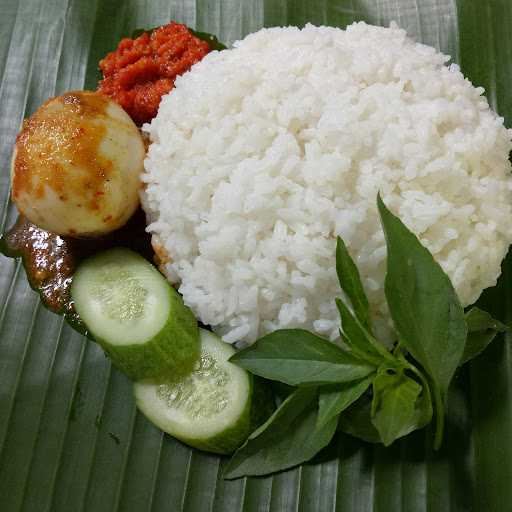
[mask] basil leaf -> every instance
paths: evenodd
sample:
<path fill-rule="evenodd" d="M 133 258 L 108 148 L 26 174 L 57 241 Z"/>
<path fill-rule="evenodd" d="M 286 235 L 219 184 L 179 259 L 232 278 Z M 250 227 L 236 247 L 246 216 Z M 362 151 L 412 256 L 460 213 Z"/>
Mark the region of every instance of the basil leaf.
<path fill-rule="evenodd" d="M 321 389 L 319 395 L 319 409 L 317 422 L 319 426 L 323 426 L 336 417 L 359 398 L 366 391 L 373 381 L 374 375 L 372 374 L 364 379 L 357 381 L 347 383 L 328 386 Z"/>
<path fill-rule="evenodd" d="M 421 385 L 401 371 L 397 372 L 386 370 L 378 373 L 373 382 L 372 422 L 378 431 L 384 445 L 388 446 L 396 440 L 425 425 L 430 419 L 433 411 L 428 409 L 430 401 L 424 401 L 419 398 L 423 390 Z"/>
<path fill-rule="evenodd" d="M 255 374 L 271 380 L 276 380 L 293 386 L 302 385 L 317 385 L 346 382 L 363 378 L 375 371 L 375 367 L 343 350 L 331 342 L 304 330 L 298 329 L 285 329 L 276 331 L 261 338 L 249 347 L 240 351 L 232 356 L 230 361 Z"/>
<path fill-rule="evenodd" d="M 343 240 L 338 235 L 336 250 L 336 269 L 340 286 L 350 300 L 356 316 L 363 326 L 371 333 L 371 325 L 368 300 L 363 288 L 359 272 L 347 249 Z"/>
<path fill-rule="evenodd" d="M 386 208 L 379 194 L 378 199 L 378 206 L 387 244 L 387 272 L 385 282 L 385 292 L 392 319 L 402 344 L 423 367 L 439 387 L 441 392 L 441 400 L 445 396 L 451 380 L 463 354 L 467 332 L 463 309 L 448 277 L 426 248 L 422 246 L 418 239 L 401 221 Z"/>
<path fill-rule="evenodd" d="M 337 298 L 335 300 L 340 315 L 342 326 L 342 337 L 345 343 L 350 347 L 352 351 L 360 357 L 368 361 L 379 365 L 384 358 L 390 361 L 393 359 L 392 355 L 374 338 L 351 312 L 341 299 Z"/>
<path fill-rule="evenodd" d="M 313 388 L 300 388 L 287 398 L 272 416 L 259 428 L 251 435 L 243 446 L 237 450 L 229 462 L 224 472 L 224 478 L 231 479 L 251 475 L 263 475 L 295 466 L 310 459 L 330 442 L 336 430 L 336 417 L 321 427 L 317 423 L 318 409 L 314 403 L 317 397 L 317 390 Z"/>
<path fill-rule="evenodd" d="M 468 332 L 463 355 L 460 364 L 462 365 L 479 355 L 489 344 L 495 338 L 497 334 L 510 330 L 506 325 L 495 319 L 488 313 L 474 306 L 465 316 Z"/>
<path fill-rule="evenodd" d="M 491 329 L 497 332 L 506 332 L 510 328 L 498 320 L 493 318 L 488 312 L 484 311 L 477 307 L 472 307 L 465 315 L 466 325 L 467 323 L 468 333 L 484 331 Z"/>
<path fill-rule="evenodd" d="M 378 431 L 373 424 L 371 418 L 371 411 L 372 401 L 370 393 L 365 393 L 355 402 L 340 415 L 338 427 L 341 431 L 370 443 L 380 443 L 381 439 Z"/>

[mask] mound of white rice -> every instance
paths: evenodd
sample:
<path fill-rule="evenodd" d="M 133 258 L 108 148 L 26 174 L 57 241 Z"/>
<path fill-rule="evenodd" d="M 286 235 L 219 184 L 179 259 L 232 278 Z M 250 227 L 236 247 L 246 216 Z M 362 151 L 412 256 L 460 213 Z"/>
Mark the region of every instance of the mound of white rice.
<path fill-rule="evenodd" d="M 228 342 L 249 341 L 278 328 L 303 327 L 332 338 L 338 335 L 339 318 L 333 300 L 340 292 L 335 271 L 335 236 L 342 236 L 361 272 L 379 334 L 390 336 L 390 322 L 383 289 L 386 249 L 376 207 L 376 196 L 379 189 L 386 204 L 417 234 L 451 278 L 463 304 L 473 303 L 485 287 L 494 285 L 500 272 L 500 264 L 512 239 L 512 182 L 508 158 L 512 134 L 489 108 L 482 89 L 473 87 L 455 65 L 444 66 L 448 58 L 427 46 L 414 43 L 398 27 L 380 28 L 357 23 L 344 30 L 324 27 L 264 29 L 235 44 L 233 50 L 212 53 L 177 80 L 175 89 L 162 100 L 157 118 L 144 127 L 152 141 L 145 164 L 143 204 L 149 218 L 154 243 L 171 258 L 161 267 L 202 322 L 212 325 Z"/>

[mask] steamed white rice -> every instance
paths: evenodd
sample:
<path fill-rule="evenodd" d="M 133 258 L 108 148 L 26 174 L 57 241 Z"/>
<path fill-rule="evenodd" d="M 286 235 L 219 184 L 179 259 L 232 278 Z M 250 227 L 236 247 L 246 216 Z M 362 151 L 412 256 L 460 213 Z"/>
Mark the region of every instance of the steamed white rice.
<path fill-rule="evenodd" d="M 416 233 L 450 277 L 464 305 L 474 302 L 484 288 L 495 285 L 503 258 L 512 239 L 512 182 L 508 157 L 512 134 L 489 108 L 482 89 L 473 87 L 455 65 L 445 66 L 449 58 L 424 45 L 412 42 L 398 27 L 382 28 L 356 23 L 344 30 L 322 27 L 264 29 L 236 43 L 231 51 L 213 52 L 176 81 L 175 89 L 163 98 L 157 117 L 145 128 L 152 140 L 145 164 L 143 203 L 155 245 L 170 257 L 161 267 L 202 322 L 209 324 L 229 342 L 250 341 L 277 328 L 302 327 L 334 339 L 338 334 L 339 318 L 333 299 L 340 294 L 335 271 L 335 236 L 342 236 L 361 272 L 379 335 L 390 337 L 390 322 L 383 289 L 386 249 L 376 207 L 376 196 L 379 189 L 386 204 Z"/>

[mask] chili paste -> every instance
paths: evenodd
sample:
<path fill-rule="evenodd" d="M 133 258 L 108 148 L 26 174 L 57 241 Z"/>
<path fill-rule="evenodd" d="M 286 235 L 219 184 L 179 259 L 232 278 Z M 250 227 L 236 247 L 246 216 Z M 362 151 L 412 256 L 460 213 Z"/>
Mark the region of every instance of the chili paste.
<path fill-rule="evenodd" d="M 122 39 L 117 48 L 100 61 L 99 66 L 104 78 L 99 82 L 98 91 L 109 96 L 123 107 L 138 126 L 149 121 L 156 116 L 161 97 L 173 88 L 176 77 L 188 71 L 191 66 L 203 58 L 210 50 L 209 44 L 194 35 L 185 25 L 172 22 L 149 32 L 145 32 L 135 39 L 127 38 Z"/>

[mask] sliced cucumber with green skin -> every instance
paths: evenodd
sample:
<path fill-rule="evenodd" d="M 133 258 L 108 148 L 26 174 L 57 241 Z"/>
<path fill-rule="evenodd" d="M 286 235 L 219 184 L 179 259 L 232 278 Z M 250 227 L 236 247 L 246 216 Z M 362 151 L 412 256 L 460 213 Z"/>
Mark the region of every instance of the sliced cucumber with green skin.
<path fill-rule="evenodd" d="M 79 266 L 73 278 L 71 293 L 75 308 L 94 338 L 104 349 L 116 367 L 135 380 L 190 371 L 199 356 L 199 335 L 197 322 L 191 311 L 184 305 L 181 297 L 154 266 L 137 253 L 124 248 L 116 248 L 98 254 L 87 259 Z"/>
<path fill-rule="evenodd" d="M 185 376 L 169 379 L 164 382 L 145 381 L 134 383 L 134 390 L 137 406 L 145 416 L 159 428 L 190 446 L 207 451 L 223 454 L 231 453 L 243 443 L 251 432 L 257 428 L 272 413 L 274 406 L 272 396 L 266 383 L 255 379 L 247 372 L 229 361 L 235 350 L 213 333 L 200 328 L 200 356 L 191 373 Z"/>

